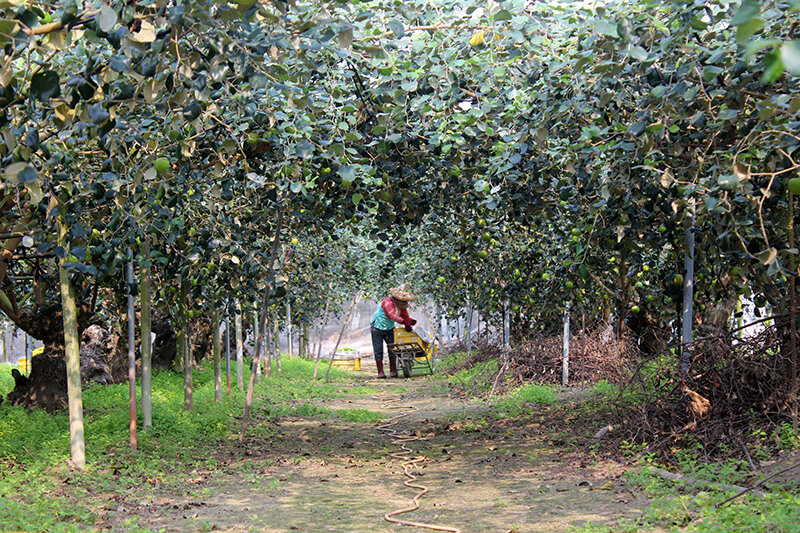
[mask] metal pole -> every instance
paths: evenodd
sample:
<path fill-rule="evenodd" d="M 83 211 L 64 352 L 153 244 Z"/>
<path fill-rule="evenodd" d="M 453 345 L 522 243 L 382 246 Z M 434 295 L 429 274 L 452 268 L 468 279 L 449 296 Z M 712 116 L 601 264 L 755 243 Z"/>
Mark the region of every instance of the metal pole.
<path fill-rule="evenodd" d="M 504 302 L 503 329 L 503 340 L 504 348 L 506 351 L 510 350 L 510 306 L 509 301 L 507 298 Z"/>
<path fill-rule="evenodd" d="M 471 328 L 473 316 L 473 311 L 471 306 L 471 302 L 469 298 L 467 298 L 467 313 L 466 336 L 467 356 L 469 357 L 471 354 Z"/>
<path fill-rule="evenodd" d="M 569 364 L 569 354 L 570 332 L 570 311 L 571 303 L 567 301 L 565 309 L 563 323 L 563 345 L 562 368 L 562 386 L 568 386 Z"/>
<path fill-rule="evenodd" d="M 236 346 L 237 368 L 237 385 L 240 390 L 244 390 L 244 381 L 243 376 L 244 372 L 243 357 L 242 313 L 240 300 L 237 298 L 235 301 L 235 306 L 234 310 L 235 314 L 235 338 Z"/>
<path fill-rule="evenodd" d="M 256 303 L 254 306 L 254 354 L 255 352 L 257 342 L 258 344 L 259 332 L 259 314 Z M 259 361 L 256 365 L 256 376 L 257 382 L 261 383 L 262 373 L 262 367 Z M 259 353 L 263 356 L 264 352 L 262 347 L 262 351 Z M 265 335 L 267 332 L 265 330 Z"/>
<path fill-rule="evenodd" d="M 692 340 L 693 312 L 694 262 L 695 253 L 694 218 L 694 201 L 690 205 L 690 210 L 692 218 L 692 225 L 686 230 L 685 235 L 686 250 L 684 259 L 685 275 L 683 289 L 682 328 L 682 348 L 680 362 L 680 374 L 683 378 L 687 375 L 690 367 L 692 356 L 689 346 Z"/>
<path fill-rule="evenodd" d="M 287 325 L 286 323 L 287 337 L 287 352 L 291 357 L 292 353 L 292 345 L 291 322 L 291 304 L 287 300 L 286 307 L 286 317 Z"/>
<path fill-rule="evenodd" d="M 231 346 L 230 341 L 230 330 L 229 303 L 230 302 L 226 301 L 225 320 L 226 348 L 226 365 L 227 387 L 227 394 L 229 398 L 231 395 L 231 357 L 230 350 Z"/>

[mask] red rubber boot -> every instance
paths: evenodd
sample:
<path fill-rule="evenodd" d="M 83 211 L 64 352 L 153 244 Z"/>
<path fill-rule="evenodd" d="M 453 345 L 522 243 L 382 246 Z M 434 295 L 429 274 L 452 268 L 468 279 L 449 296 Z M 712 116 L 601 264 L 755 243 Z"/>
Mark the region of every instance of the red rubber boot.
<path fill-rule="evenodd" d="M 387 377 L 384 372 L 383 365 L 383 361 L 381 360 L 376 360 L 376 364 L 378 372 L 378 378 L 385 378 Z"/>
<path fill-rule="evenodd" d="M 393 378 L 397 378 L 398 376 L 397 368 L 396 363 L 396 358 L 390 358 L 389 360 L 390 372 L 389 377 Z"/>

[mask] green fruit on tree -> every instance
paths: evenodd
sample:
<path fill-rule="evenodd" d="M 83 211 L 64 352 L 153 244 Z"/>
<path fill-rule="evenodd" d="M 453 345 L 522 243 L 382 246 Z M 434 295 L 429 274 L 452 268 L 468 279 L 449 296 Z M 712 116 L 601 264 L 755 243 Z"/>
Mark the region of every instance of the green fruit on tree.
<path fill-rule="evenodd" d="M 488 232 L 486 232 L 482 234 L 482 239 L 484 242 L 488 242 L 491 241 L 492 238 L 490 233 Z"/>
<path fill-rule="evenodd" d="M 659 226 L 658 231 L 662 233 L 666 232 L 667 230 L 666 226 L 662 224 L 662 225 Z"/>
<path fill-rule="evenodd" d="M 452 261 L 456 261 L 458 260 L 458 256 L 454 254 L 450 256 Z"/>
<path fill-rule="evenodd" d="M 575 284 L 571 281 L 567 281 L 565 284 L 566 289 L 570 290 L 573 289 L 574 285 Z"/>
<path fill-rule="evenodd" d="M 480 250 L 477 255 L 478 255 L 478 257 L 482 259 L 486 259 L 488 256 L 488 252 L 485 250 Z"/>
<path fill-rule="evenodd" d="M 789 180 L 787 185 L 789 192 L 795 195 L 800 195 L 800 177 L 796 177 Z"/>
<path fill-rule="evenodd" d="M 640 311 L 640 309 L 638 305 L 634 305 L 631 307 L 631 311 L 635 314 L 639 313 Z"/>
<path fill-rule="evenodd" d="M 486 224 L 485 219 L 481 218 L 480 220 L 479 218 L 477 222 L 478 226 L 484 226 Z"/>
<path fill-rule="evenodd" d="M 683 275 L 679 274 L 676 274 L 673 280 L 674 284 L 677 285 L 682 285 L 684 281 L 684 279 Z"/>
<path fill-rule="evenodd" d="M 158 174 L 162 174 L 167 171 L 170 167 L 170 162 L 168 158 L 164 157 L 158 157 L 154 162 L 154 168 Z"/>
<path fill-rule="evenodd" d="M 542 280 L 548 280 L 550 277 L 549 273 L 546 272 L 542 274 L 541 277 Z"/>
<path fill-rule="evenodd" d="M 295 245 L 299 243 L 299 240 L 296 238 L 292 238 L 290 242 L 291 242 L 292 245 Z"/>
<path fill-rule="evenodd" d="M 437 279 L 437 282 L 441 284 L 445 282 L 445 278 L 443 276 L 439 276 Z"/>

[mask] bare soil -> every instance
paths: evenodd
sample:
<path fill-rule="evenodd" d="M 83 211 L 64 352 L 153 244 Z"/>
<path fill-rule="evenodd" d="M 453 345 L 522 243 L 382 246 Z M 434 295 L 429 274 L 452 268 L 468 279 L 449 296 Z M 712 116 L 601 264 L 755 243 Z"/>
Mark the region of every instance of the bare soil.
<path fill-rule="evenodd" d="M 424 376 L 407 379 L 376 380 L 363 371 L 363 383 L 379 391 L 375 394 L 349 396 L 320 402 L 319 406 L 335 411 L 360 409 L 382 413 L 393 424 L 350 422 L 331 414 L 257 421 L 245 443 L 228 444 L 218 450 L 219 469 L 197 472 L 187 496 L 168 496 L 152 484 L 133 489 L 124 502 L 108 502 L 105 530 L 130 531 L 134 525 L 156 531 L 177 532 L 215 531 L 280 533 L 299 531 L 357 532 L 361 533 L 432 530 L 388 522 L 383 515 L 414 505 L 412 499 L 423 491 L 405 487 L 404 458 L 391 455 L 400 452 L 399 435 L 411 451 L 405 457 L 416 460 L 406 468 L 428 492 L 419 498 L 419 509 L 395 518 L 466 532 L 560 532 L 589 523 L 611 526 L 620 520 L 635 521 L 650 500 L 625 485 L 624 466 L 593 456 L 586 447 L 585 434 L 600 428 L 574 427 L 569 422 L 580 398 L 573 393 L 553 406 L 532 405 L 530 415 L 516 420 L 496 420 L 485 416 L 486 403 L 468 400 L 437 388 L 433 380 Z"/>

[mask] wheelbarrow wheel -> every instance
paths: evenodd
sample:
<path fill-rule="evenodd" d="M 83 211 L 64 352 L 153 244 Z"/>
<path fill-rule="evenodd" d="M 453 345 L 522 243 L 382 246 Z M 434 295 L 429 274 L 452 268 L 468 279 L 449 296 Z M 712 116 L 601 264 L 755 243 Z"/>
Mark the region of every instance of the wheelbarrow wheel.
<path fill-rule="evenodd" d="M 404 377 L 407 378 L 411 377 L 411 373 L 412 363 L 410 357 L 403 357 L 401 361 L 402 372 Z"/>

